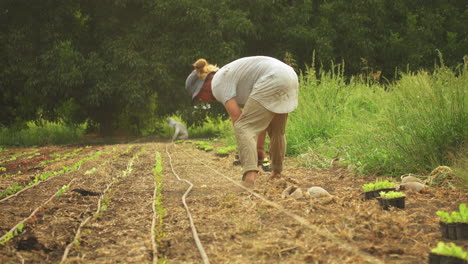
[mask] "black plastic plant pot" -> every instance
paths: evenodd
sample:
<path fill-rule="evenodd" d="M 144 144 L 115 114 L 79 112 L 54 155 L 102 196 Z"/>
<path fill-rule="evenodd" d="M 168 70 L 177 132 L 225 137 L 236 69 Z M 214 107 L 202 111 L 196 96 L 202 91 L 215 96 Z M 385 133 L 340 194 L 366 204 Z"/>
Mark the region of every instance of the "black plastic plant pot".
<path fill-rule="evenodd" d="M 405 207 L 405 197 L 401 197 L 397 198 L 389 199 L 378 197 L 377 198 L 377 199 L 381 207 L 385 210 L 389 210 L 390 207 L 395 207 L 400 209 L 404 209 Z"/>
<path fill-rule="evenodd" d="M 429 264 L 468 264 L 468 261 L 458 258 L 452 256 L 448 256 L 440 255 L 433 253 L 429 253 Z"/>
<path fill-rule="evenodd" d="M 468 239 L 468 223 L 445 223 L 441 222 L 439 223 L 440 227 L 440 230 L 443 238 L 445 238 L 453 240 L 464 240 Z"/>
<path fill-rule="evenodd" d="M 456 230 L 457 239 L 462 240 L 468 240 L 468 223 L 457 223 Z"/>
<path fill-rule="evenodd" d="M 387 188 L 385 189 L 381 189 L 372 191 L 364 192 L 364 196 L 365 200 L 368 200 L 380 197 L 380 195 L 379 193 L 383 191 L 384 192 L 394 191 L 397 189 L 393 188 Z"/>

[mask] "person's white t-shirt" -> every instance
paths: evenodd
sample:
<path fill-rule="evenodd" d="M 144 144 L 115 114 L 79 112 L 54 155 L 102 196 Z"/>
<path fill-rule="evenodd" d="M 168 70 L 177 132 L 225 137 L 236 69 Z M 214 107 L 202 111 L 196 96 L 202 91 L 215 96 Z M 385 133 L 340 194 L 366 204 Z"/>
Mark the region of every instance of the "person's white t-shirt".
<path fill-rule="evenodd" d="M 260 56 L 252 56 L 239 59 L 227 64 L 217 71 L 212 80 L 212 92 L 215 98 L 220 102 L 224 104 L 234 97 L 239 106 L 243 107 L 249 97 L 255 100 L 268 110 L 275 113 L 288 113 L 297 108 L 298 102 L 298 77 L 294 70 L 286 64 L 272 57 Z"/>

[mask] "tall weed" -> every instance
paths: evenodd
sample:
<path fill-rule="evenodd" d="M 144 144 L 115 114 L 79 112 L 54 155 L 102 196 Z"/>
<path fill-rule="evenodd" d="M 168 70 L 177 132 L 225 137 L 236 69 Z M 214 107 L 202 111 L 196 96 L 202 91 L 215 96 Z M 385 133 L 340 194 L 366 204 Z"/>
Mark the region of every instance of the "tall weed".
<path fill-rule="evenodd" d="M 85 129 L 85 125 L 77 126 L 67 126 L 59 123 L 45 122 L 40 127 L 33 122 L 28 122 L 26 128 L 21 129 L 15 128 L 0 128 L 0 145 L 11 146 L 30 146 L 39 145 L 60 144 L 64 144 L 76 142 L 84 133 Z"/>
<path fill-rule="evenodd" d="M 362 172 L 386 175 L 399 175 L 411 172 L 427 172 L 439 165 L 449 165 L 456 164 L 455 158 L 466 157 L 466 145 L 468 121 L 467 116 L 466 88 L 468 84 L 467 68 L 466 64 L 456 72 L 440 65 L 432 74 L 423 71 L 404 74 L 400 80 L 385 87 L 381 85 L 352 79 L 349 83 L 345 83 L 345 79 L 342 74 L 319 72 L 320 79 L 315 78 L 315 72 L 310 69 L 301 77 L 299 95 L 299 108 L 291 114 L 287 129 L 288 145 L 288 154 L 300 155 L 306 165 L 316 167 L 329 166 L 333 160 L 339 159 L 344 165 L 352 165 Z"/>

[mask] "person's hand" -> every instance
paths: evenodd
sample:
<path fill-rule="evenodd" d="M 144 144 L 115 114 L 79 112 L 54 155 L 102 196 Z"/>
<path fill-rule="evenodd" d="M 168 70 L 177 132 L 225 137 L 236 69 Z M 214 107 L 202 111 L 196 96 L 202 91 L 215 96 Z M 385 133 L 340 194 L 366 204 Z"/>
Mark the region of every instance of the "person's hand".
<path fill-rule="evenodd" d="M 236 101 L 235 98 L 233 98 L 227 101 L 226 100 L 225 106 L 224 104 L 226 110 L 228 113 L 231 119 L 233 124 L 237 121 L 241 114 L 241 110 Z"/>

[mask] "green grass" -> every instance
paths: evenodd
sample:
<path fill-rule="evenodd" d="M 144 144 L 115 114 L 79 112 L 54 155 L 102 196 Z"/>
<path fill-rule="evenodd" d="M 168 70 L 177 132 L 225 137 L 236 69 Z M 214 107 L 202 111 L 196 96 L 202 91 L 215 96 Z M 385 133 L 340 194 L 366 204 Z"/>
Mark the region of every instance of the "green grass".
<path fill-rule="evenodd" d="M 455 71 L 442 66 L 431 73 L 421 72 L 403 74 L 400 80 L 384 86 L 351 79 L 347 83 L 341 72 L 320 72 L 317 79 L 312 69 L 300 78 L 299 105 L 297 110 L 290 114 L 287 130 L 288 155 L 300 155 L 304 164 L 310 167 L 327 167 L 332 159 L 339 158 L 343 164 L 355 166 L 360 172 L 394 176 L 412 172 L 427 173 L 439 165 L 456 166 L 465 166 L 467 154 L 466 145 L 468 121 L 466 89 L 468 85 L 467 63 Z M 466 175 L 466 167 L 454 169 L 461 170 L 460 174 Z"/>
<path fill-rule="evenodd" d="M 84 126 L 70 127 L 58 123 L 44 122 L 44 125 L 40 126 L 37 125 L 33 122 L 29 122 L 26 128 L 21 129 L 13 128 L 0 128 L 0 145 L 5 146 L 33 146 L 38 145 L 61 144 L 65 144 L 77 141 L 84 133 Z"/>

